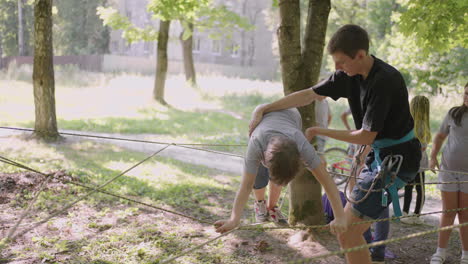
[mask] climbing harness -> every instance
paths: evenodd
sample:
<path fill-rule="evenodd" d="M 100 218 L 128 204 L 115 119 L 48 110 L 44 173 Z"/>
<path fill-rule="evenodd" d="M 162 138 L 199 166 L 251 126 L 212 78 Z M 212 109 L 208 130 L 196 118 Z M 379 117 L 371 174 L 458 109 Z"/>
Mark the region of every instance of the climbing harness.
<path fill-rule="evenodd" d="M 410 141 L 414 138 L 414 131 L 412 130 L 401 138 L 397 140 L 384 138 L 386 139 L 375 140 L 375 141 L 372 145 L 374 152 L 374 160 L 370 167 L 373 170 L 377 170 L 377 173 L 368 189 L 364 189 L 358 184 L 356 185 L 359 190 L 366 193 L 362 198 L 357 200 L 347 195 L 348 185 L 351 180 L 357 181 L 357 176 L 360 171 L 361 157 L 366 147 L 365 145 L 361 145 L 358 149 L 358 154 L 356 155 L 352 166 L 351 175 L 346 182 L 344 191 L 346 199 L 353 204 L 358 204 L 362 202 L 373 192 L 382 192 L 381 203 L 382 206 L 387 207 L 389 203 L 388 198 L 390 198 L 393 206 L 395 216 L 401 216 L 402 214 L 398 196 L 398 190 L 407 184 L 397 176 L 403 162 L 403 156 L 390 154 L 385 157 L 383 162 L 380 157 L 380 150 L 386 148 Z M 380 179 L 382 183 L 382 188 L 375 188 L 377 183 Z"/>

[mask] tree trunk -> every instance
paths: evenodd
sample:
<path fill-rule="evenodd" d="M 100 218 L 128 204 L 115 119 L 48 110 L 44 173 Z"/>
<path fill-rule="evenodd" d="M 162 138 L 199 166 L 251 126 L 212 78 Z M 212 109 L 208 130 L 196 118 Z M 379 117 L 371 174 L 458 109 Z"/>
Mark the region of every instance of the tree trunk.
<path fill-rule="evenodd" d="M 304 88 L 310 87 L 317 83 L 319 78 L 325 42 L 325 38 L 327 27 L 328 17 L 331 7 L 330 0 L 309 0 L 308 14 L 305 31 L 302 54 L 303 62 L 302 69 L 304 72 Z M 304 129 L 315 125 L 315 103 L 299 108 L 302 116 Z"/>
<path fill-rule="evenodd" d="M 331 7 L 330 0 L 309 0 L 308 16 L 307 19 L 306 30 L 304 38 L 304 48 L 302 54 L 304 61 L 305 80 L 305 85 L 309 87 L 317 83 L 319 78 L 325 43 L 325 39 L 329 15 Z"/>
<path fill-rule="evenodd" d="M 194 28 L 193 23 L 188 23 L 189 30 L 191 31 L 190 37 L 184 40 L 183 37 L 185 30 L 185 29 L 181 32 L 180 37 L 183 53 L 184 68 L 185 72 L 186 80 L 192 84 L 192 85 L 196 85 L 196 75 L 193 57 L 193 30 Z"/>
<path fill-rule="evenodd" d="M 2 37 L 0 34 L 0 69 L 2 66 L 3 50 L 2 41 Z"/>
<path fill-rule="evenodd" d="M 18 10 L 18 55 L 21 56 L 25 56 L 24 33 L 24 28 L 23 9 L 23 0 L 17 0 Z"/>
<path fill-rule="evenodd" d="M 155 83 L 153 94 L 154 99 L 158 102 L 164 105 L 168 105 L 164 98 L 164 94 L 165 84 L 166 77 L 168 64 L 167 49 L 169 36 L 170 20 L 166 21 L 160 20 L 159 32 L 158 35 L 157 58 L 156 72 Z"/>
<path fill-rule="evenodd" d="M 57 140 L 59 136 L 57 128 L 55 102 L 55 87 L 54 80 L 53 57 L 52 32 L 52 0 L 36 0 L 34 12 L 35 21 L 34 30 L 35 30 L 33 79 L 35 110 L 35 137 L 49 141 Z"/>
<path fill-rule="evenodd" d="M 325 17 L 321 6 L 328 4 L 328 10 L 329 12 L 330 0 L 310 0 L 304 44 L 304 49 L 301 53 L 300 20 L 300 0 L 283 0 L 279 2 L 280 20 L 280 26 L 278 30 L 278 34 L 280 57 L 284 90 L 285 95 L 309 87 L 317 81 L 319 75 L 324 42 L 328 12 Z M 321 187 L 317 180 L 312 176 L 308 170 L 304 170 L 302 174 L 298 175 L 290 184 L 290 205 L 289 220 L 291 224 L 302 223 L 306 225 L 311 225 L 323 223 L 323 217 L 321 201 Z M 315 117 L 314 104 L 308 106 L 299 108 L 303 121 L 303 129 L 315 125 Z M 321 26 L 325 22 L 325 27 Z M 320 53 L 319 58 L 316 54 Z"/>
<path fill-rule="evenodd" d="M 240 65 L 243 66 L 245 65 L 245 60 L 247 55 L 246 38 L 246 31 L 245 29 L 241 29 L 240 38 L 241 38 L 240 51 Z M 242 3 L 242 8 L 241 12 L 242 16 L 246 16 L 248 0 L 244 0 Z"/>

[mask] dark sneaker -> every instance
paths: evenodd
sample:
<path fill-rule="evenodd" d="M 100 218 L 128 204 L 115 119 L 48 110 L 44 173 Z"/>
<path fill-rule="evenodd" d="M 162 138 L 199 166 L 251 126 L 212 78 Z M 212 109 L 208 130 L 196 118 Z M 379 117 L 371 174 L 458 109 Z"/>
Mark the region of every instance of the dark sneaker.
<path fill-rule="evenodd" d="M 276 205 L 274 208 L 269 210 L 268 212 L 269 214 L 270 220 L 276 224 L 283 226 L 289 225 L 286 218 L 281 212 Z"/>
<path fill-rule="evenodd" d="M 384 258 L 383 260 L 378 259 L 380 260 L 376 260 L 372 259 L 372 264 L 384 264 L 385 262 Z"/>
<path fill-rule="evenodd" d="M 385 262 L 385 256 L 380 256 L 383 254 L 373 254 L 376 252 L 371 252 L 371 256 L 372 264 L 384 264 Z"/>
<path fill-rule="evenodd" d="M 255 215 L 256 221 L 257 222 L 259 223 L 266 222 L 269 220 L 268 211 L 267 209 L 265 200 L 261 201 L 255 201 L 254 206 Z"/>

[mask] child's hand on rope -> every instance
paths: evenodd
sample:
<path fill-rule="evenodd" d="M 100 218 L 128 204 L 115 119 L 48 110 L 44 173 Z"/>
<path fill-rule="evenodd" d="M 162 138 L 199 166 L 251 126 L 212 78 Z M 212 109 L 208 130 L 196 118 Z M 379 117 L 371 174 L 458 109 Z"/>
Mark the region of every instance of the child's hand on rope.
<path fill-rule="evenodd" d="M 239 221 L 235 221 L 230 219 L 228 220 L 219 220 L 214 223 L 215 228 L 216 232 L 220 233 L 224 233 L 229 231 L 235 228 L 239 225 Z"/>
<path fill-rule="evenodd" d="M 329 226 L 331 233 L 336 234 L 340 234 L 347 231 L 348 227 L 347 222 L 345 217 L 337 217 L 332 221 L 330 222 Z"/>

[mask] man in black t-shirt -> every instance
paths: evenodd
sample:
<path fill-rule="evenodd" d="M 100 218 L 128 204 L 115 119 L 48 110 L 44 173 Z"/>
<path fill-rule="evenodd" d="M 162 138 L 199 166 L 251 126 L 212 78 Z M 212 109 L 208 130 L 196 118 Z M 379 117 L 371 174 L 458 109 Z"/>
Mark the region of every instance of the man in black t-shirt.
<path fill-rule="evenodd" d="M 369 155 L 367 166 L 358 177 L 364 180 L 357 183 L 361 188 L 355 186 L 352 193 L 353 200 L 359 200 L 366 194 L 360 189 L 368 189 L 379 170 L 381 164 L 385 157 L 391 154 L 399 154 L 404 158 L 396 182 L 399 187 L 414 179 L 419 168 L 420 154 L 420 142 L 414 137 L 413 128 L 413 120 L 409 111 L 408 94 L 404 80 L 400 72 L 393 67 L 368 53 L 369 45 L 369 39 L 366 31 L 357 25 L 345 25 L 338 30 L 329 41 L 327 48 L 335 63 L 336 71 L 327 79 L 308 89 L 293 93 L 273 103 L 257 108 L 251 121 L 249 129 L 252 130 L 262 118 L 263 114 L 273 111 L 294 107 L 298 107 L 309 104 L 321 96 L 328 96 L 335 100 L 339 98 L 347 98 L 357 130 L 337 130 L 315 127 L 307 129 L 306 133 L 309 138 L 320 135 L 355 144 L 370 145 L 372 149 Z M 348 203 L 345 209 L 345 213 L 348 224 L 360 222 L 364 219 L 376 219 L 392 200 L 385 202 L 384 197 L 381 192 L 371 192 L 369 196 L 360 203 Z M 369 227 L 371 223 L 354 226 L 340 236 L 340 243 L 343 248 L 355 247 L 366 243 L 362 235 Z M 364 249 L 346 254 L 347 263 L 356 264 L 371 263 L 368 249 Z M 378 179 L 375 189 L 382 188 L 384 183 Z"/>

